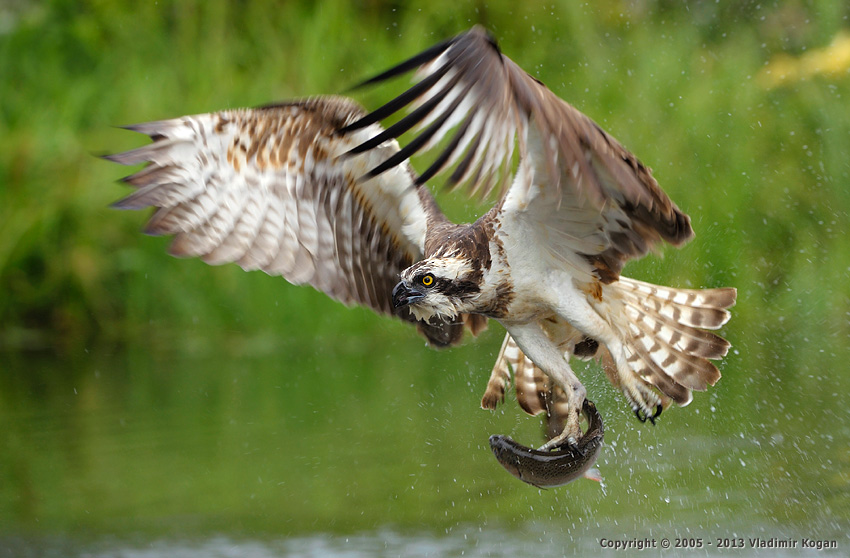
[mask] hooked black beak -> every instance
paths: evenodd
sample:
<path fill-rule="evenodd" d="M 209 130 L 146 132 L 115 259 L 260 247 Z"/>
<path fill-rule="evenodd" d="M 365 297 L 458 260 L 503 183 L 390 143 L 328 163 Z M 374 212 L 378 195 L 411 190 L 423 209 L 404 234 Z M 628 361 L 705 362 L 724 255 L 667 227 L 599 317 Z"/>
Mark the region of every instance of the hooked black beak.
<path fill-rule="evenodd" d="M 400 281 L 394 288 L 392 292 L 393 307 L 399 308 L 416 302 L 426 296 L 421 292 L 412 287 L 409 287 L 404 281 Z"/>

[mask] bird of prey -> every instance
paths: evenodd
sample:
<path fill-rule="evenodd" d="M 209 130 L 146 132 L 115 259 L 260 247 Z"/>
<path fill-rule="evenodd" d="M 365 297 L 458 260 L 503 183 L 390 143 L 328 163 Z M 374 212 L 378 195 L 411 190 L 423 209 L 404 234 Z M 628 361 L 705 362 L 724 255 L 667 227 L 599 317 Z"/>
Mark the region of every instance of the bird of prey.
<path fill-rule="evenodd" d="M 413 87 L 369 114 L 350 98 L 326 96 L 250 109 L 224 111 L 129 126 L 154 140 L 148 145 L 106 158 L 125 165 L 149 164 L 124 180 L 137 189 L 115 206 L 129 209 L 156 208 L 145 229 L 149 234 L 175 236 L 170 252 L 177 257 L 199 257 L 211 264 L 236 263 L 246 270 L 259 269 L 295 284 L 308 284 L 346 304 L 359 304 L 413 322 L 434 347 L 456 344 L 468 328 L 475 335 L 493 318 L 508 331 L 481 405 L 492 408 L 503 399 L 511 365 L 522 394 L 520 402 L 529 413 L 541 412 L 542 385 L 559 400 L 563 425 L 542 448 L 577 442 L 581 435 L 580 412 L 587 392 L 570 367 L 569 359 L 597 357 L 640 420 L 653 420 L 672 401 L 686 406 L 693 390 L 704 390 L 721 376 L 710 360 L 725 357 L 730 343 L 710 331 L 724 325 L 737 295 L 734 288 L 687 290 L 652 285 L 620 275 L 626 261 L 640 257 L 663 241 L 679 247 L 693 236 L 690 220 L 662 191 L 646 166 L 588 117 L 558 97 L 503 54 L 487 31 L 477 26 L 402 63 L 363 84 L 377 83 L 416 69 Z M 497 203 L 473 224 L 455 224 L 443 214 L 425 183 L 437 174 L 485 198 L 493 191 Z M 413 154 L 433 152 L 429 167 L 418 175 L 408 161 Z M 379 123 L 403 109 L 407 114 L 385 129 Z M 412 129 L 412 140 L 400 147 L 398 137 Z"/>

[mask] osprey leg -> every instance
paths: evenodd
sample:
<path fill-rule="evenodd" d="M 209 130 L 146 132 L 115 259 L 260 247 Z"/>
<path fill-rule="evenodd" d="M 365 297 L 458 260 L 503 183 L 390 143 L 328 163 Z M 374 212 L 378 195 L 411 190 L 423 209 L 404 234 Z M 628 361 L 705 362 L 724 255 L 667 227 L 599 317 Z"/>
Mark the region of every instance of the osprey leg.
<path fill-rule="evenodd" d="M 550 440 L 539 449 L 543 451 L 562 445 L 566 442 L 574 447 L 582 435 L 580 424 L 581 409 L 586 396 L 586 389 L 572 371 L 565 356 L 549 338 L 539 323 L 533 322 L 528 324 L 516 325 L 504 325 L 523 353 L 558 385 L 563 389 L 567 396 L 567 401 L 569 409 L 565 427 L 562 433 Z"/>

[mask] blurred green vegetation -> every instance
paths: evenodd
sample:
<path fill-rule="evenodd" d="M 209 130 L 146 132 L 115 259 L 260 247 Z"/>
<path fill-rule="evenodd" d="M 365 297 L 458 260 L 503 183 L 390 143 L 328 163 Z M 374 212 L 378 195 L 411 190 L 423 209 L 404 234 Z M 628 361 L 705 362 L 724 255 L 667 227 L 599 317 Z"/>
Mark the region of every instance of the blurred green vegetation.
<path fill-rule="evenodd" d="M 731 332 L 790 326 L 792 307 L 794 325 L 844 340 L 848 333 L 848 269 L 849 239 L 842 231 L 850 208 L 848 185 L 848 75 L 816 77 L 769 89 L 757 78 L 776 54 L 794 55 L 824 47 L 848 22 L 845 2 L 692 3 L 606 0 L 595 4 L 433 1 L 426 4 L 373 1 L 280 2 L 26 2 L 7 2 L 0 12 L 0 345 L 6 350 L 55 348 L 71 351 L 97 339 L 149 338 L 170 345 L 177 342 L 167 331 L 182 331 L 180 343 L 191 343 L 192 331 L 202 338 L 232 338 L 232 324 L 270 350 L 274 332 L 308 336 L 327 327 L 350 333 L 351 316 L 340 309 L 328 323 L 312 320 L 334 306 L 318 294 L 230 266 L 211 270 L 196 261 L 174 261 L 163 254 L 167 240 L 139 237 L 143 216 L 109 210 L 107 205 L 127 192 L 113 181 L 126 172 L 93 156 L 138 145 L 145 140 L 111 126 L 323 93 L 339 93 L 361 79 L 477 22 L 489 26 L 508 55 L 605 127 L 653 168 L 661 184 L 692 217 L 699 237 L 686 248 L 632 265 L 626 272 L 646 279 L 693 286 L 736 285 L 742 290 Z M 441 197 L 462 215 L 482 210 L 455 196 Z M 381 88 L 356 94 L 371 108 L 390 94 Z M 807 348 L 787 357 L 808 359 Z"/>

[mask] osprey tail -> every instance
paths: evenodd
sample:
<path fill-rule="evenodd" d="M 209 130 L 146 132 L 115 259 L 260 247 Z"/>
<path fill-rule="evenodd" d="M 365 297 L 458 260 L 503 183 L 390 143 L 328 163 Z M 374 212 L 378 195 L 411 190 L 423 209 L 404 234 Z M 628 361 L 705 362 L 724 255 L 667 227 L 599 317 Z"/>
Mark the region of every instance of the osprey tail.
<path fill-rule="evenodd" d="M 608 311 L 619 312 L 624 319 L 616 321 L 622 344 L 620 354 L 611 354 L 613 362 L 604 357 L 603 363 L 612 382 L 621 388 L 636 410 L 643 411 L 648 419 L 658 414 L 656 407 L 669 401 L 654 401 L 650 390 L 645 389 L 648 383 L 683 407 L 691 402 L 691 390 L 702 391 L 720 379 L 720 372 L 712 362 L 725 356 L 730 346 L 729 342 L 708 330 L 718 329 L 730 319 L 728 308 L 735 304 L 737 293 L 736 288 L 720 288 L 701 290 L 676 289 L 649 284 L 621 276 L 619 281 L 604 286 L 602 300 L 597 304 L 609 305 Z"/>

